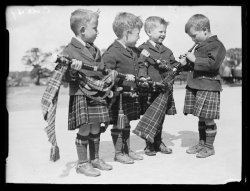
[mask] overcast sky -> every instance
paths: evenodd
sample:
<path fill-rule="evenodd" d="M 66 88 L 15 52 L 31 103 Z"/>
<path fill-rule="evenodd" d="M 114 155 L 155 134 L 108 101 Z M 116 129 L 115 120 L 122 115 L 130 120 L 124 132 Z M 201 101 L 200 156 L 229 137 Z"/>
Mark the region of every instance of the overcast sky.
<path fill-rule="evenodd" d="M 44 52 L 51 52 L 63 45 L 67 45 L 71 40 L 74 35 L 70 28 L 70 16 L 73 11 L 80 8 L 87 9 L 94 11 L 100 10 L 99 23 L 98 28 L 99 34 L 94 43 L 101 49 L 107 48 L 116 38 L 112 29 L 112 23 L 115 17 L 118 12 L 128 12 L 141 17 L 143 22 L 150 16 L 159 16 L 170 22 L 167 31 L 166 37 L 163 44 L 172 50 L 176 59 L 182 54 L 192 47 L 194 44 L 189 36 L 185 33 L 184 28 L 185 24 L 190 17 L 195 14 L 205 14 L 209 19 L 212 34 L 217 35 L 220 40 L 224 43 L 226 49 L 233 48 L 242 48 L 242 37 L 241 10 L 241 6 L 96 6 L 81 6 L 9 6 L 6 10 L 6 18 L 7 28 L 9 32 L 9 71 L 21 71 L 26 69 L 20 59 L 25 55 L 25 51 L 35 47 L 39 48 Z M 138 46 L 148 39 L 143 27 L 139 39 L 136 46 Z"/>

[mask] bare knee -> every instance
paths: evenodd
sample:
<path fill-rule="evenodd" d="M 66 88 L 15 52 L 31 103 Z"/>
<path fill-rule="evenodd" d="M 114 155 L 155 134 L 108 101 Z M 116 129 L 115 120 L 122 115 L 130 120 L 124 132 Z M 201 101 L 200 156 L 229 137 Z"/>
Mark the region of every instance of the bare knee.
<path fill-rule="evenodd" d="M 79 128 L 78 134 L 79 134 L 83 136 L 88 136 L 90 132 L 90 125 L 88 124 L 83 124 L 85 125 L 81 125 Z"/>
<path fill-rule="evenodd" d="M 205 119 L 205 124 L 208 125 L 214 125 L 215 124 L 214 119 Z"/>
<path fill-rule="evenodd" d="M 100 131 L 100 123 L 98 122 L 99 123 L 95 123 L 91 124 L 90 128 L 90 132 L 93 134 L 98 134 Z"/>

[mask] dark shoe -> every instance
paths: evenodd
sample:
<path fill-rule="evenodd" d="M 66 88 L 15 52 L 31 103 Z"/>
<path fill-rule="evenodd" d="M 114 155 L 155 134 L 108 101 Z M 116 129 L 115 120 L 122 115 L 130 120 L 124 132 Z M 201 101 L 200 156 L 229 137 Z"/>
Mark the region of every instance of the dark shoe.
<path fill-rule="evenodd" d="M 161 142 L 157 144 L 159 145 L 157 149 L 156 147 L 155 150 L 156 152 L 160 152 L 164 154 L 171 154 L 172 153 L 172 149 L 167 147 L 161 140 Z"/>
<path fill-rule="evenodd" d="M 146 142 L 146 147 L 144 149 L 145 154 L 149 156 L 155 156 L 156 154 L 154 147 L 154 144 L 149 142 Z"/>
<path fill-rule="evenodd" d="M 213 149 L 209 149 L 205 147 L 195 156 L 198 158 L 205 158 L 215 154 L 215 150 Z"/>
<path fill-rule="evenodd" d="M 79 174 L 83 174 L 87 176 L 90 176 L 95 177 L 101 175 L 101 174 L 98 170 L 94 169 L 92 165 L 88 162 L 85 163 L 79 164 L 78 164 L 76 168 L 76 172 Z"/>
<path fill-rule="evenodd" d="M 142 156 L 131 150 L 130 150 L 128 155 L 131 159 L 136 160 L 143 160 L 143 156 Z"/>
<path fill-rule="evenodd" d="M 200 152 L 200 151 L 205 147 L 200 144 L 200 143 L 198 144 L 190 147 L 185 151 L 189 154 L 195 154 Z"/>
<path fill-rule="evenodd" d="M 112 165 L 110 165 L 104 162 L 104 160 L 102 159 L 96 158 L 98 159 L 92 160 L 91 159 L 91 163 L 94 168 L 97 168 L 101 170 L 112 170 Z"/>
<path fill-rule="evenodd" d="M 124 164 L 133 164 L 134 162 L 134 160 L 130 158 L 127 154 L 116 154 L 114 160 L 120 162 Z"/>

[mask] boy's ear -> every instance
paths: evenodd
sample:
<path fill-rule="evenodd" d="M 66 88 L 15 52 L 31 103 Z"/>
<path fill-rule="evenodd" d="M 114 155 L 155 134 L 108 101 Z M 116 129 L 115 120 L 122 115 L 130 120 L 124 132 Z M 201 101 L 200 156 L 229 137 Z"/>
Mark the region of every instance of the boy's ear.
<path fill-rule="evenodd" d="M 80 29 L 80 33 L 83 34 L 81 33 L 85 33 L 85 27 L 83 25 Z"/>
<path fill-rule="evenodd" d="M 146 33 L 149 35 L 151 35 L 151 31 L 150 30 L 146 30 Z"/>

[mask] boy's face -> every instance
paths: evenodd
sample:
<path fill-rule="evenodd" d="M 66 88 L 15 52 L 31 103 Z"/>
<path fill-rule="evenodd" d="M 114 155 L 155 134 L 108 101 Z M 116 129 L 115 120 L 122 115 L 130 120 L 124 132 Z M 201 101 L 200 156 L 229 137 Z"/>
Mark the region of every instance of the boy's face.
<path fill-rule="evenodd" d="M 162 43 L 166 36 L 166 28 L 168 28 L 164 25 L 160 24 L 158 24 L 156 28 L 153 29 L 148 31 L 148 35 L 150 39 L 151 40 L 155 42 L 156 43 Z"/>
<path fill-rule="evenodd" d="M 206 32 L 206 30 L 197 31 L 192 27 L 191 27 L 188 33 L 188 34 L 192 39 L 194 42 L 199 44 L 207 39 Z"/>
<path fill-rule="evenodd" d="M 83 33 L 84 35 L 82 37 L 85 42 L 93 43 L 95 40 L 98 34 L 98 29 L 97 31 L 98 24 L 98 20 L 94 18 L 92 18 L 86 25 L 86 27 L 84 27 L 84 31 Z"/>
<path fill-rule="evenodd" d="M 136 28 L 131 31 L 128 31 L 127 34 L 127 38 L 126 42 L 127 40 L 126 45 L 132 47 L 133 47 L 137 44 L 136 43 L 140 37 L 139 35 L 140 31 L 140 29 Z"/>

